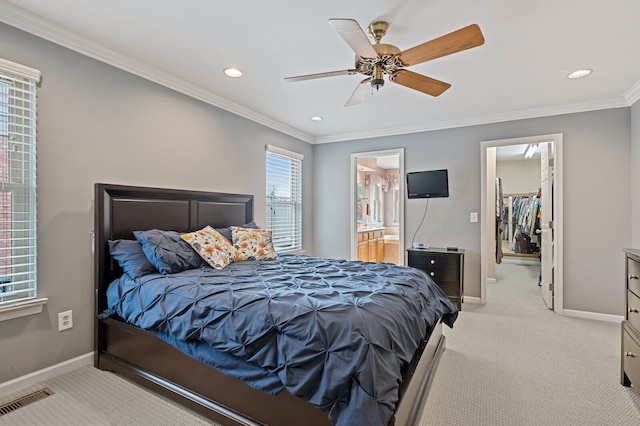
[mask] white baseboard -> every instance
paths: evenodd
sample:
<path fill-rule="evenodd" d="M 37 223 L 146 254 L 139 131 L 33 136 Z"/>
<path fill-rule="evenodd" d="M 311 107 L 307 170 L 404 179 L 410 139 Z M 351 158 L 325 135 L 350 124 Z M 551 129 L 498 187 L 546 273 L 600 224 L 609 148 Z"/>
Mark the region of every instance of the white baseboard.
<path fill-rule="evenodd" d="M 57 376 L 87 365 L 93 365 L 94 351 L 63 362 L 46 368 L 17 378 L 0 384 L 0 397 L 5 396 L 29 387 L 45 381 Z"/>
<path fill-rule="evenodd" d="M 615 322 L 620 323 L 625 319 L 623 316 L 608 314 L 597 313 L 593 312 L 564 309 L 563 310 L 563 316 L 581 318 L 601 321 L 610 322 Z"/>
<path fill-rule="evenodd" d="M 464 296 L 464 303 L 479 304 L 481 304 L 481 299 L 478 297 L 474 297 Z"/>

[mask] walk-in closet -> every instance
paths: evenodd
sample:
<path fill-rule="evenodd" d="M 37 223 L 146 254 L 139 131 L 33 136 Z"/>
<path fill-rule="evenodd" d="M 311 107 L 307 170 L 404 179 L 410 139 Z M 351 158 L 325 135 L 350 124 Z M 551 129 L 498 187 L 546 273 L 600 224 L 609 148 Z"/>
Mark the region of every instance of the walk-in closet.
<path fill-rule="evenodd" d="M 535 150 L 526 156 L 529 145 L 503 147 L 497 149 L 496 171 L 496 264 L 511 263 L 530 266 L 539 266 L 540 262 L 542 237 L 540 220 L 542 216 L 541 171 L 541 162 L 540 155 Z M 498 278 L 511 269 L 497 267 Z M 530 284 L 537 286 L 535 281 Z"/>

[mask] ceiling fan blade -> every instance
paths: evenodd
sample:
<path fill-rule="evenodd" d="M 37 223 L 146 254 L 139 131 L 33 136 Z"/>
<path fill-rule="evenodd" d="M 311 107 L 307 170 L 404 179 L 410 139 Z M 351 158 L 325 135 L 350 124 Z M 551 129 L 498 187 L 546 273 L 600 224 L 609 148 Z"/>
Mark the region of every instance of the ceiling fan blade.
<path fill-rule="evenodd" d="M 432 96 L 437 97 L 452 86 L 450 84 L 407 70 L 401 69 L 390 76 L 389 80 L 396 83 Z"/>
<path fill-rule="evenodd" d="M 339 34 L 358 56 L 362 58 L 366 58 L 370 59 L 377 58 L 378 56 L 369 39 L 355 19 L 343 19 L 335 18 L 333 19 L 329 19 L 329 22 Z"/>
<path fill-rule="evenodd" d="M 478 24 L 473 24 L 435 39 L 410 48 L 400 53 L 399 58 L 404 66 L 409 66 L 413 65 L 479 46 L 484 44 L 484 38 Z"/>
<path fill-rule="evenodd" d="M 345 70 L 311 74 L 296 76 L 284 78 L 285 81 L 292 82 L 302 81 L 307 80 L 328 77 L 344 75 L 350 75 L 357 74 L 357 70 L 353 69 Z"/>
<path fill-rule="evenodd" d="M 363 101 L 367 94 L 370 89 L 370 84 L 371 78 L 367 78 L 361 81 L 345 104 L 345 107 L 352 106 L 359 104 Z"/>

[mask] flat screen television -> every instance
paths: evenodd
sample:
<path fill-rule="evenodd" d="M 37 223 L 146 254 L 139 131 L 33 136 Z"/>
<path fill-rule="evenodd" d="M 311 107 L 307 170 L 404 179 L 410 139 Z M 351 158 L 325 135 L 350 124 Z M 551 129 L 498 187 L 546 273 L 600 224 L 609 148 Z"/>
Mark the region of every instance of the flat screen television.
<path fill-rule="evenodd" d="M 427 198 L 438 198 L 449 197 L 448 182 L 448 172 L 446 168 L 441 170 L 435 170 L 414 172 L 410 172 L 406 174 L 407 186 L 408 199 Z"/>

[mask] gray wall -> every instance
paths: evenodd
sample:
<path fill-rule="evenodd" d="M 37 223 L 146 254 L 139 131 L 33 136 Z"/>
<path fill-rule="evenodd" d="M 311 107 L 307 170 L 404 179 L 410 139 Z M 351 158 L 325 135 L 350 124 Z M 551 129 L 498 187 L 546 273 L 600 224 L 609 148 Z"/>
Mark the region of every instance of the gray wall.
<path fill-rule="evenodd" d="M 304 153 L 303 177 L 304 193 L 310 195 L 313 160 L 312 146 L 237 116 L 218 109 L 0 23 L 0 57 L 41 70 L 43 77 L 42 86 L 38 91 L 38 296 L 50 298 L 42 314 L 0 322 L 0 383 L 90 352 L 93 348 L 93 260 L 90 248 L 90 232 L 93 227 L 94 183 L 100 182 L 255 194 L 255 217 L 259 225 L 265 221 L 265 143 Z M 303 240 L 307 246 L 313 221 L 311 199 L 307 196 L 304 201 L 304 220 Z M 57 312 L 73 309 L 74 328 L 63 332 L 57 332 Z"/>
<path fill-rule="evenodd" d="M 620 249 L 631 244 L 630 158 L 640 158 L 640 110 L 636 107 L 381 138 L 313 146 L 141 79 L 0 23 L 0 57 L 42 70 L 44 80 L 38 94 L 38 141 L 39 295 L 50 299 L 42 314 L 0 322 L 0 383 L 92 351 L 93 299 L 93 265 L 89 234 L 93 226 L 93 183 L 100 182 L 247 193 L 256 194 L 256 220 L 263 223 L 265 212 L 264 144 L 271 144 L 304 153 L 304 248 L 312 255 L 349 258 L 349 211 L 350 153 L 404 147 L 406 171 L 449 168 L 451 198 L 430 200 L 427 220 L 415 238 L 436 246 L 454 245 L 466 248 L 466 294 L 479 297 L 480 224 L 469 223 L 469 211 L 480 211 L 480 141 L 564 132 L 565 296 L 565 308 L 623 315 L 623 265 Z M 406 244 L 410 242 L 425 209 L 425 200 L 406 200 Z M 73 309 L 74 329 L 57 333 L 57 312 Z M 634 193 L 638 191 L 640 179 L 634 172 Z M 634 230 L 640 229 L 636 218 Z"/>
<path fill-rule="evenodd" d="M 426 219 L 415 240 L 429 243 L 435 247 L 456 246 L 466 249 L 465 264 L 465 295 L 480 297 L 480 223 L 469 223 L 469 212 L 480 212 L 480 142 L 485 141 L 557 133 L 564 133 L 564 309 L 620 315 L 624 314 L 624 264 L 621 250 L 631 243 L 630 161 L 631 145 L 631 108 L 616 109 L 412 134 L 320 145 L 315 146 L 314 189 L 315 220 L 314 225 L 314 252 L 320 256 L 349 258 L 349 237 L 337 238 L 337 235 L 349 235 L 349 159 L 351 153 L 405 147 L 405 171 L 449 168 L 450 198 L 430 200 Z M 405 242 L 408 247 L 424 212 L 426 200 L 405 200 Z"/>

